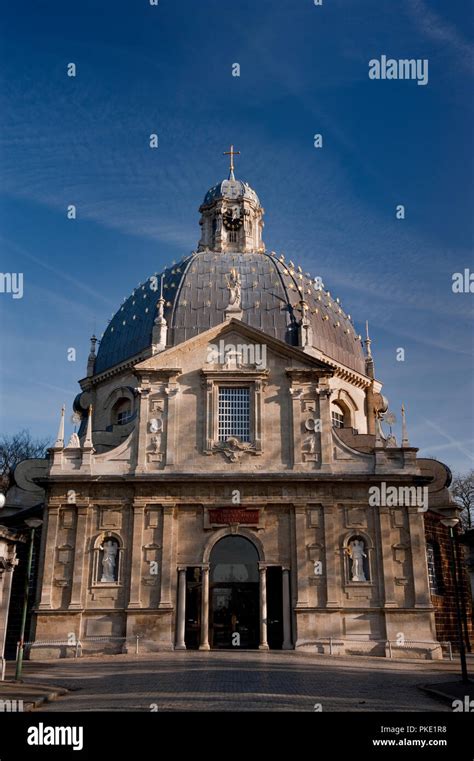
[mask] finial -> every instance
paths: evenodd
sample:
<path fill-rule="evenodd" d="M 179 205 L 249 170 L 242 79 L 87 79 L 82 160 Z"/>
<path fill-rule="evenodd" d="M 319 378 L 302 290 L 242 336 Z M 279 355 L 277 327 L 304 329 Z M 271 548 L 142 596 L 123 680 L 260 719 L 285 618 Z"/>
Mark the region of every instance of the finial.
<path fill-rule="evenodd" d="M 95 356 L 95 347 L 98 339 L 96 337 L 94 333 L 91 337 L 90 341 L 91 341 L 90 355 Z"/>
<path fill-rule="evenodd" d="M 163 293 L 164 274 L 161 275 L 160 290 L 160 297 L 157 303 L 157 311 L 152 332 L 152 353 L 155 354 L 160 351 L 162 351 L 166 348 L 167 340 L 167 322 L 164 316 L 165 301 Z"/>
<path fill-rule="evenodd" d="M 157 315 L 153 324 L 157 325 L 166 324 L 164 317 L 164 312 L 165 300 L 163 294 L 163 282 L 164 276 L 162 273 L 161 277 L 160 290 L 160 297 L 157 303 Z"/>
<path fill-rule="evenodd" d="M 372 358 L 371 347 L 371 340 L 369 334 L 369 328 L 368 319 L 366 322 L 366 335 L 365 346 L 366 344 L 367 357 L 371 359 Z"/>
<path fill-rule="evenodd" d="M 93 409 L 92 405 L 89 405 L 88 412 L 87 426 L 86 430 L 86 434 L 83 446 L 84 449 L 93 449 L 92 434 L 92 415 Z"/>
<path fill-rule="evenodd" d="M 57 437 L 54 447 L 60 449 L 64 448 L 64 424 L 65 406 L 63 403 L 61 410 L 61 414 Z"/>
<path fill-rule="evenodd" d="M 88 357 L 87 368 L 87 377 L 94 375 L 95 367 L 96 354 L 95 347 L 98 339 L 96 337 L 94 333 L 89 341 L 91 341 L 90 352 Z"/>
<path fill-rule="evenodd" d="M 402 421 L 402 442 L 401 444 L 402 448 L 410 447 L 407 431 L 406 419 L 405 408 L 403 401 L 402 403 L 401 409 Z"/>
<path fill-rule="evenodd" d="M 240 155 L 240 151 L 234 151 L 234 146 L 232 145 L 231 144 L 230 151 L 222 153 L 224 154 L 222 155 L 229 155 L 230 157 L 230 170 L 228 179 L 231 180 L 235 180 L 234 169 L 234 156 L 236 155 Z"/>

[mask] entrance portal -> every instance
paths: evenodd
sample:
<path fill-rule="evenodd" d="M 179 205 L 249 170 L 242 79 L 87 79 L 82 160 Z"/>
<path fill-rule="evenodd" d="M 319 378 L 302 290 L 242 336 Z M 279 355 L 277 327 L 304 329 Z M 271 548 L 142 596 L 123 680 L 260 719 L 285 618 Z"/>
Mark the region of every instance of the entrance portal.
<path fill-rule="evenodd" d="M 227 536 L 220 540 L 212 550 L 210 558 L 210 611 L 209 622 L 210 646 L 214 648 L 259 648 L 259 587 L 258 554 L 254 545 L 248 540 L 239 536 Z"/>

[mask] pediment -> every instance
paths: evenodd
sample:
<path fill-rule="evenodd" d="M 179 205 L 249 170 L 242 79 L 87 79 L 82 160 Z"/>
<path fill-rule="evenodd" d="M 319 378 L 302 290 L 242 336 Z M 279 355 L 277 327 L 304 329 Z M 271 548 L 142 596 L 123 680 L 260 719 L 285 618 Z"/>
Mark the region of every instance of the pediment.
<path fill-rule="evenodd" d="M 134 369 L 139 372 L 154 371 L 167 371 L 170 375 L 179 373 L 181 361 L 184 352 L 188 353 L 205 345 L 218 344 L 221 339 L 227 343 L 238 344 L 253 344 L 261 346 L 266 346 L 268 351 L 287 359 L 293 368 L 310 369 L 317 370 L 332 375 L 334 370 L 329 364 L 308 354 L 298 347 L 291 346 L 237 319 L 233 318 L 218 325 L 173 347 L 167 349 L 137 364 Z"/>

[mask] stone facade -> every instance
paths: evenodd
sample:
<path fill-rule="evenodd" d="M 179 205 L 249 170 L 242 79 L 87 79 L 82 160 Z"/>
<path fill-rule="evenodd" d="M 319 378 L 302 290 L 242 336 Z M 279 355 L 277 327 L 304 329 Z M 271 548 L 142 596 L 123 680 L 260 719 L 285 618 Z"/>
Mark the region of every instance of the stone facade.
<path fill-rule="evenodd" d="M 424 521 L 427 504 L 405 498 L 407 493 L 428 494 L 432 510 L 454 512 L 447 490 L 446 468 L 433 461 L 419 461 L 403 427 L 401 446 L 380 425 L 388 408 L 375 375 L 368 335 L 365 357 L 350 318 L 333 298 L 291 262 L 283 264 L 265 253 L 261 239 L 263 210 L 254 191 L 232 177 L 208 193 L 201 209 L 203 231 L 199 251 L 162 278 L 152 325 L 144 285 L 116 315 L 105 335 L 96 359 L 94 340 L 76 409 L 83 418 L 80 429 L 65 447 L 63 411 L 58 437 L 39 478 L 37 469 L 30 479 L 46 488 L 45 516 L 32 656 L 72 654 L 79 639 L 85 652 L 116 652 L 134 647 L 138 636 L 141 650 L 216 646 L 222 634 L 224 596 L 215 558 L 226 537 L 239 537 L 250 543 L 255 560 L 246 565 L 234 559 L 230 574 L 241 574 L 235 594 L 247 595 L 245 605 L 233 598 L 232 644 L 238 646 L 255 624 L 254 647 L 308 648 L 322 652 L 387 654 L 387 642 L 411 642 L 404 654 L 441 658 L 427 571 Z M 225 413 L 233 392 L 244 402 Z M 387 489 L 404 497 L 385 501 Z M 28 483 L 27 462 L 18 473 Z M 245 615 L 251 623 L 244 627 L 238 618 Z"/>

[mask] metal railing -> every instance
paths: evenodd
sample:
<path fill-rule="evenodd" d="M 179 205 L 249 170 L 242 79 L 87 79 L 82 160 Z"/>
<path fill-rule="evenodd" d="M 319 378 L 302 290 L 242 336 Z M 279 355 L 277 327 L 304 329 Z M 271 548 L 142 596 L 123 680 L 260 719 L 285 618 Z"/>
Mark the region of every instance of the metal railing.
<path fill-rule="evenodd" d="M 443 650 L 443 646 L 447 647 L 449 660 L 452 661 L 453 659 L 452 647 L 451 642 L 436 642 L 426 641 L 404 640 L 402 643 L 397 640 L 387 640 L 386 645 L 389 651 L 389 658 L 393 658 L 393 647 L 397 648 L 416 649 L 418 645 L 429 645 L 431 651 L 436 650 L 440 647 L 443 657 L 444 655 Z"/>
<path fill-rule="evenodd" d="M 334 655 L 337 647 L 361 645 L 361 649 L 369 645 L 378 645 L 388 650 L 388 657 L 393 659 L 393 650 L 397 648 L 415 649 L 420 645 L 429 646 L 430 651 L 440 649 L 444 658 L 443 646 L 447 650 L 449 661 L 453 660 L 452 644 L 448 640 L 447 642 L 425 641 L 405 640 L 401 642 L 398 640 L 378 640 L 374 639 L 370 640 L 352 640 L 348 638 L 322 637 L 304 643 L 304 646 L 310 647 L 316 645 L 329 645 L 329 655 Z"/>
<path fill-rule="evenodd" d="M 96 642 L 109 643 L 120 641 L 125 645 L 130 642 L 131 646 L 135 648 L 135 654 L 139 655 L 139 640 L 142 639 L 138 634 L 131 637 L 119 637 L 107 636 L 85 637 L 72 641 L 71 639 L 65 640 L 39 640 L 24 642 L 22 647 L 29 652 L 34 648 L 47 647 L 57 647 L 74 648 L 74 658 L 81 657 L 85 645 Z M 20 641 L 17 644 L 17 658 L 20 645 Z"/>

